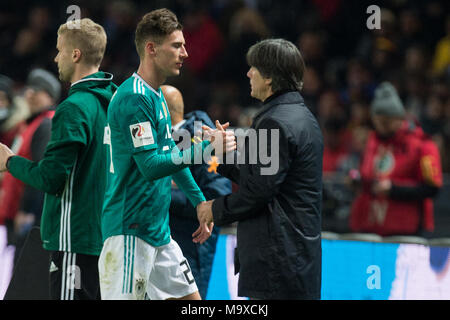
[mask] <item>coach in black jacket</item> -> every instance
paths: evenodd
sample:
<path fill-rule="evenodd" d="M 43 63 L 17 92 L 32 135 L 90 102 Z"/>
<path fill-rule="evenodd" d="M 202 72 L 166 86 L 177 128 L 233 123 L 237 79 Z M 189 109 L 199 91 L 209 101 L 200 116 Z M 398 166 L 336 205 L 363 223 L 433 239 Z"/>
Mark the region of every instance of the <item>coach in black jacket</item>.
<path fill-rule="evenodd" d="M 262 154 L 270 154 L 277 151 L 270 139 L 278 139 L 278 154 L 270 157 L 278 161 L 278 170 L 271 175 L 263 172 L 275 164 L 263 164 L 259 156 L 256 164 L 251 164 L 248 151 L 243 164 L 229 165 L 220 165 L 217 171 L 239 184 L 238 192 L 202 204 L 198 216 L 201 221 L 212 221 L 218 226 L 238 221 L 237 234 L 237 247 L 235 266 L 239 274 L 238 295 L 259 299 L 320 299 L 321 285 L 321 216 L 323 139 L 317 121 L 305 105 L 299 92 L 302 84 L 304 65 L 300 52 L 292 43 L 282 39 L 268 39 L 251 46 L 246 58 L 251 68 L 247 74 L 252 88 L 251 95 L 263 102 L 263 106 L 254 119 L 251 129 L 255 129 L 258 142 L 258 155 L 265 146 Z M 267 144 L 260 145 L 262 129 L 269 129 Z M 251 139 L 246 139 L 245 150 L 252 150 Z M 278 137 L 269 133 L 278 131 Z"/>

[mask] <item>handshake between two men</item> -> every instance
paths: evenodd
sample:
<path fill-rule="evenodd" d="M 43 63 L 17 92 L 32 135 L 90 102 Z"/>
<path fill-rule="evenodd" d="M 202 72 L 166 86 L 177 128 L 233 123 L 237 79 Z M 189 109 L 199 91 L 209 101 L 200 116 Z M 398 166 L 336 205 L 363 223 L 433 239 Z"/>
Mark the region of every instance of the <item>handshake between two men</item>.
<path fill-rule="evenodd" d="M 222 156 L 227 153 L 235 151 L 237 147 L 236 138 L 233 131 L 225 131 L 229 126 L 229 122 L 222 125 L 216 119 L 216 129 L 209 128 L 208 126 L 202 126 L 204 139 L 211 141 L 212 147 L 214 148 L 216 156 Z M 202 244 L 210 237 L 214 226 L 212 212 L 212 204 L 213 200 L 205 201 L 199 203 L 196 208 L 199 225 L 198 229 L 192 234 L 194 242 Z"/>

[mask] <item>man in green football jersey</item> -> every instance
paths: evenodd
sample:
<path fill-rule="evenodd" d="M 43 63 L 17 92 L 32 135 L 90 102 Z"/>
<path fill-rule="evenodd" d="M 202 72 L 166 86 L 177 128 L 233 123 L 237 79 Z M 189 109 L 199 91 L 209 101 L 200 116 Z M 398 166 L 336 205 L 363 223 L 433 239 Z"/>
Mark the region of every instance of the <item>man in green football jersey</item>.
<path fill-rule="evenodd" d="M 171 198 L 171 179 L 173 179 L 195 208 L 205 198 L 195 182 L 185 161 L 177 164 L 172 158 L 175 153 L 185 160 L 186 155 L 194 159 L 209 146 L 210 141 L 205 140 L 180 153 L 171 136 L 171 121 L 166 101 L 160 88 L 168 76 L 177 76 L 187 54 L 181 25 L 174 14 L 165 8 L 146 13 L 136 28 L 135 41 L 140 60 L 139 69 L 117 89 L 108 109 L 108 125 L 105 129 L 104 142 L 109 146 L 107 183 L 102 216 L 102 232 L 104 243 L 99 262 L 100 283 L 102 299 L 201 299 L 188 263 L 176 242 L 171 238 L 168 221 Z M 216 151 L 220 144 L 224 152 L 234 150 L 236 146 L 234 135 L 216 129 L 219 139 L 213 139 L 212 146 Z M 203 243 L 211 234 L 212 224 L 201 224 L 193 235 L 193 241 Z"/>
<path fill-rule="evenodd" d="M 4 145 L 0 145 L 0 171 L 7 169 L 16 178 L 35 188 L 46 192 L 41 221 L 41 236 L 44 248 L 51 251 L 50 274 L 50 294 L 53 299 L 100 299 L 98 268 L 98 261 L 102 246 L 101 227 L 100 223 L 106 177 L 106 164 L 104 160 L 106 149 L 103 143 L 103 135 L 106 122 L 106 111 L 110 100 L 117 87 L 112 82 L 112 74 L 98 71 L 105 51 L 107 39 L 103 27 L 86 18 L 80 20 L 70 21 L 61 25 L 58 31 L 57 46 L 58 53 L 54 60 L 58 66 L 60 80 L 72 83 L 67 98 L 59 104 L 52 121 L 51 137 L 42 160 L 37 163 L 15 155 Z"/>

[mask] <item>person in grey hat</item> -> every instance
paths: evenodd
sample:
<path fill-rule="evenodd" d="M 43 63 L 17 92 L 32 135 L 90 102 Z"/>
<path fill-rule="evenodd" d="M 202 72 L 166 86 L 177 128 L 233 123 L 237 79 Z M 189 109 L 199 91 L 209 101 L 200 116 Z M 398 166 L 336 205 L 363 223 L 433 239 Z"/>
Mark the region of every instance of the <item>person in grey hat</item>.
<path fill-rule="evenodd" d="M 58 79 L 51 73 L 43 69 L 38 68 L 31 71 L 28 76 L 27 80 L 26 85 L 29 90 L 27 90 L 28 95 L 27 99 L 31 109 L 40 109 L 40 107 L 47 107 L 55 105 L 58 101 L 60 97 L 61 93 L 61 85 Z M 29 110 L 33 113 L 33 110 Z"/>
<path fill-rule="evenodd" d="M 383 138 L 388 138 L 395 134 L 400 128 L 405 119 L 406 113 L 402 102 L 394 86 L 388 82 L 383 82 L 376 88 L 373 100 L 371 106 L 371 115 L 374 127 L 378 135 Z"/>

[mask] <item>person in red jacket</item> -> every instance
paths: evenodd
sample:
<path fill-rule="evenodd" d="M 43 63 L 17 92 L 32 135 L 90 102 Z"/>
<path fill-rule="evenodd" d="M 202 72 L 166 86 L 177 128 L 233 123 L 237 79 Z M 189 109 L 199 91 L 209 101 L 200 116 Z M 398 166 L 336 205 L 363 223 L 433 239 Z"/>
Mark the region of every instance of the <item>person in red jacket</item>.
<path fill-rule="evenodd" d="M 51 122 L 54 112 L 53 107 L 60 97 L 61 86 L 57 78 L 48 71 L 41 69 L 35 69 L 30 72 L 27 81 L 25 93 L 25 98 L 29 108 L 30 116 L 25 122 L 23 129 L 18 133 L 13 141 L 11 148 L 16 154 L 35 161 L 39 161 L 43 156 L 46 146 L 51 134 Z M 15 262 L 16 262 L 28 231 L 35 225 L 39 225 L 43 205 L 44 193 L 30 186 L 28 186 L 5 171 L 0 187 L 0 224 L 7 224 L 9 231 L 8 241 L 16 246 Z"/>
<path fill-rule="evenodd" d="M 434 142 L 426 135 L 418 125 L 405 119 L 405 110 L 396 90 L 390 83 L 384 82 L 376 89 L 374 99 L 371 106 L 372 119 L 375 131 L 370 132 L 360 167 L 360 190 L 352 205 L 350 217 L 350 229 L 354 232 L 368 232 L 378 234 L 382 236 L 395 235 L 414 235 L 427 237 L 433 232 L 434 227 L 432 198 L 437 194 L 442 184 L 442 174 L 440 157 L 438 149 Z"/>

